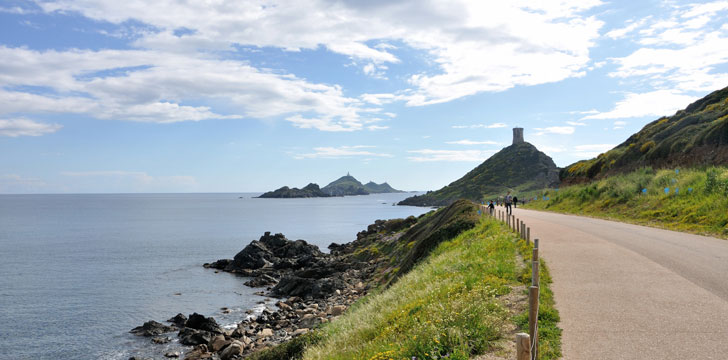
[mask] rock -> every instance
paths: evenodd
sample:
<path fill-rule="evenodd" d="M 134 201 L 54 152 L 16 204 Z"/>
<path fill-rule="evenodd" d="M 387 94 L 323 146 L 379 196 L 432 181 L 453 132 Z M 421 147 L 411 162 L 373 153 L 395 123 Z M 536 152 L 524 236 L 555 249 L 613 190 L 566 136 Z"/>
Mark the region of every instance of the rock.
<path fill-rule="evenodd" d="M 165 344 L 170 342 L 171 340 L 171 338 L 167 337 L 154 337 L 153 339 L 152 337 L 152 342 L 156 344 Z"/>
<path fill-rule="evenodd" d="M 296 330 L 292 333 L 292 336 L 298 336 L 306 333 L 310 331 L 309 330 L 308 328 L 300 328 Z"/>
<path fill-rule="evenodd" d="M 261 337 L 266 338 L 264 337 L 269 337 L 273 336 L 273 332 L 272 329 L 268 328 L 265 328 L 258 333 L 258 336 Z"/>
<path fill-rule="evenodd" d="M 298 324 L 300 328 L 312 328 L 321 323 L 321 319 L 312 314 L 305 314 L 300 320 Z"/>
<path fill-rule="evenodd" d="M 176 352 L 168 352 L 164 354 L 165 357 L 170 358 L 178 358 L 180 354 L 181 353 L 174 351 Z"/>
<path fill-rule="evenodd" d="M 333 316 L 337 316 L 342 315 L 345 310 L 346 310 L 346 306 L 342 305 L 336 305 L 331 308 L 331 315 Z"/>
<path fill-rule="evenodd" d="M 227 341 L 223 335 L 216 335 L 209 343 L 209 350 L 213 352 L 217 352 L 230 343 L 230 341 Z"/>
<path fill-rule="evenodd" d="M 198 330 L 191 328 L 183 328 L 178 334 L 181 343 L 185 345 L 197 345 L 208 344 L 212 340 L 213 336 L 210 332 L 202 330 Z"/>
<path fill-rule="evenodd" d="M 345 288 L 347 284 L 340 278 L 330 278 L 316 279 L 306 278 L 290 275 L 282 278 L 275 287 L 271 291 L 274 295 L 285 296 L 297 296 L 311 298 L 324 298 L 336 291 L 334 290 Z"/>
<path fill-rule="evenodd" d="M 187 360 L 195 360 L 208 359 L 212 358 L 212 353 L 209 352 L 207 346 L 203 344 L 199 345 L 197 345 L 194 349 L 186 354 L 184 359 Z"/>
<path fill-rule="evenodd" d="M 263 242 L 255 240 L 249 244 L 235 256 L 232 262 L 227 265 L 226 270 L 235 269 L 257 269 L 272 265 L 271 261 L 273 255 Z M 262 239 L 270 234 L 268 231 L 261 239 Z"/>
<path fill-rule="evenodd" d="M 267 274 L 262 274 L 250 280 L 245 282 L 244 285 L 251 287 L 265 287 L 267 286 L 276 284 L 279 280 Z"/>
<path fill-rule="evenodd" d="M 285 303 L 285 302 L 280 301 L 275 304 L 282 310 L 285 311 L 290 311 L 292 310 L 291 306 Z"/>
<path fill-rule="evenodd" d="M 167 326 L 158 322 L 152 320 L 144 323 L 143 325 L 130 330 L 130 333 L 140 336 L 155 336 L 160 335 L 164 333 L 169 332 L 176 330 L 174 327 Z"/>
<path fill-rule="evenodd" d="M 236 356 L 242 355 L 245 345 L 239 341 L 234 341 L 220 352 L 219 355 L 221 360 L 229 360 Z"/>
<path fill-rule="evenodd" d="M 177 314 L 177 315 L 172 318 L 171 318 L 166 321 L 174 324 L 181 328 L 185 326 L 185 322 L 187 321 L 187 317 L 184 315 L 180 313 Z"/>
<path fill-rule="evenodd" d="M 224 332 L 222 328 L 217 323 L 213 317 L 205 317 L 197 313 L 193 313 L 185 323 L 185 327 L 194 329 L 203 330 L 215 333 L 221 334 Z"/>
<path fill-rule="evenodd" d="M 212 263 L 207 263 L 203 264 L 203 267 L 216 269 L 223 270 L 233 261 L 229 259 L 222 259 L 216 261 Z"/>

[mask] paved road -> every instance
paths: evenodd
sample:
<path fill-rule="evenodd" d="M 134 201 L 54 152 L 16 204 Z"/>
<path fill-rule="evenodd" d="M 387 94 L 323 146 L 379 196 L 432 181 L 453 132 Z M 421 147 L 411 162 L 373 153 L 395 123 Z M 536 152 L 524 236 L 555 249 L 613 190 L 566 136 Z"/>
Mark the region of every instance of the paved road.
<path fill-rule="evenodd" d="M 518 209 L 513 213 L 531 228 L 531 237 L 540 239 L 540 254 L 548 263 L 554 280 L 553 289 L 562 322 L 564 359 L 728 359 L 728 241 L 719 239 L 590 218 Z"/>

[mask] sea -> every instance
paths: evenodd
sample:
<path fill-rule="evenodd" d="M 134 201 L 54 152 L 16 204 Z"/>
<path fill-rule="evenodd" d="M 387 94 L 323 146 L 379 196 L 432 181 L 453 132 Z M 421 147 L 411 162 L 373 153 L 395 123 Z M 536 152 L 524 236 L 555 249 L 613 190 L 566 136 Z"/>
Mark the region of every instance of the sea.
<path fill-rule="evenodd" d="M 327 198 L 291 199 L 257 199 L 257 193 L 215 193 L 211 194 L 101 194 L 59 195 L 0 195 L 0 359 L 127 359 L 132 356 L 160 358 L 168 351 L 185 351 L 172 333 L 173 342 L 162 345 L 151 344 L 150 339 L 129 334 L 129 330 L 149 320 L 162 322 L 178 313 L 188 315 L 194 312 L 213 317 L 224 326 L 231 327 L 246 316 L 246 309 L 261 310 L 263 298 L 253 293 L 261 290 L 243 286 L 245 278 L 204 268 L 201 264 L 224 258 L 231 258 L 251 241 L 259 238 L 265 232 L 282 233 L 289 239 L 303 239 L 320 247 L 323 252 L 331 242 L 344 243 L 355 240 L 356 234 L 378 219 L 400 218 L 427 212 L 429 208 L 398 206 L 392 204 L 418 193 L 396 193 Z"/>

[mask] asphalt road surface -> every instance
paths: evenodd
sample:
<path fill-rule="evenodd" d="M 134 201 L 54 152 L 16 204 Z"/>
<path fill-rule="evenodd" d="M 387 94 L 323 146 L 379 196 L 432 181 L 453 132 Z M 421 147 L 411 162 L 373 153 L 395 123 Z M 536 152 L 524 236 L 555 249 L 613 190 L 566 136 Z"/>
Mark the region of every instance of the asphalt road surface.
<path fill-rule="evenodd" d="M 512 212 L 531 228 L 531 239 L 540 238 L 540 256 L 548 263 L 554 282 L 552 287 L 561 317 L 561 322 L 564 359 L 728 359 L 728 241 L 720 239 L 584 217 L 526 210 L 518 208 Z"/>

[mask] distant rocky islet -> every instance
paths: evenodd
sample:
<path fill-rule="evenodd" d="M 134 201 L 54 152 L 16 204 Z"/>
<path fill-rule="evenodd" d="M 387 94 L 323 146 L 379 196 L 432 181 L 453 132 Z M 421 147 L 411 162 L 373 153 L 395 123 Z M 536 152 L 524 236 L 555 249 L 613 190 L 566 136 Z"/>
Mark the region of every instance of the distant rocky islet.
<path fill-rule="evenodd" d="M 325 186 L 321 188 L 316 183 L 311 183 L 301 189 L 284 186 L 276 190 L 267 192 L 259 196 L 259 198 L 304 198 L 323 197 L 342 196 L 365 195 L 383 193 L 392 193 L 405 192 L 393 188 L 386 182 L 378 184 L 371 181 L 365 184 L 363 184 L 351 175 L 347 174 Z"/>

